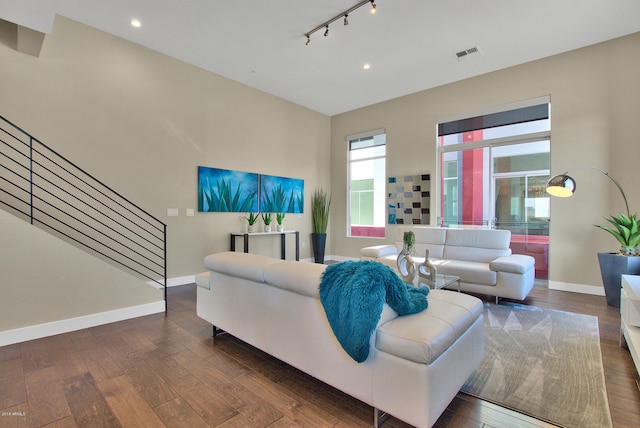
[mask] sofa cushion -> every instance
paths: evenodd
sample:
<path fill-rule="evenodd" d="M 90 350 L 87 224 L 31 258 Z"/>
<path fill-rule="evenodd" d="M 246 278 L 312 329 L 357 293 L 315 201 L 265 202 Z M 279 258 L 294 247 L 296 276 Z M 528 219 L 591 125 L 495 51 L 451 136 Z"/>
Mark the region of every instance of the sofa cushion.
<path fill-rule="evenodd" d="M 446 290 L 432 290 L 429 294 L 428 299 L 430 303 L 427 309 L 419 313 L 395 318 L 379 326 L 376 332 L 376 349 L 420 364 L 429 364 L 433 362 L 457 340 L 483 313 L 483 306 L 480 300 L 471 296 Z"/>
<path fill-rule="evenodd" d="M 362 248 L 360 252 L 362 256 L 373 258 L 384 257 L 391 255 L 398 255 L 398 250 L 395 246 L 389 245 L 377 245 L 379 246 L 374 246 Z"/>
<path fill-rule="evenodd" d="M 490 263 L 490 269 L 494 271 L 500 271 L 521 274 L 525 273 L 534 267 L 535 261 L 533 257 L 526 255 L 517 254 L 506 257 L 501 257 L 494 260 Z"/>
<path fill-rule="evenodd" d="M 447 229 L 438 227 L 424 227 L 414 226 L 412 227 L 402 227 L 398 229 L 396 236 L 395 244 L 399 252 L 403 247 L 403 236 L 405 231 L 413 231 L 415 236 L 415 255 L 423 259 L 424 259 L 425 251 L 429 249 L 429 259 L 438 259 L 442 258 L 446 236 L 447 236 Z"/>
<path fill-rule="evenodd" d="M 283 261 L 260 255 L 248 254 L 242 257 L 237 257 L 233 251 L 225 252 L 212 254 L 206 257 L 204 261 L 205 267 L 210 270 L 258 282 L 265 282 L 264 277 L 264 267 L 275 263 L 280 263 Z"/>
<path fill-rule="evenodd" d="M 210 282 L 209 284 L 210 273 L 208 270 L 207 272 L 203 272 L 196 275 L 195 278 L 195 282 L 197 286 L 206 289 L 210 289 Z"/>
<path fill-rule="evenodd" d="M 267 283 L 275 287 L 283 289 L 314 298 L 319 298 L 319 285 L 321 277 L 327 266 L 322 264 L 298 262 L 299 261 L 282 261 L 282 262 L 270 264 L 264 268 L 264 278 Z"/>
<path fill-rule="evenodd" d="M 499 257 L 511 255 L 510 242 L 511 233 L 507 230 L 491 229 L 449 229 L 446 236 L 446 242 L 443 259 L 465 260 L 467 261 L 488 263 Z"/>
<path fill-rule="evenodd" d="M 476 284 L 494 286 L 497 280 L 497 274 L 489 268 L 489 264 L 459 260 L 442 260 L 433 262 L 436 266 L 438 274 L 454 275 L 460 277 L 461 282 L 472 283 Z"/>

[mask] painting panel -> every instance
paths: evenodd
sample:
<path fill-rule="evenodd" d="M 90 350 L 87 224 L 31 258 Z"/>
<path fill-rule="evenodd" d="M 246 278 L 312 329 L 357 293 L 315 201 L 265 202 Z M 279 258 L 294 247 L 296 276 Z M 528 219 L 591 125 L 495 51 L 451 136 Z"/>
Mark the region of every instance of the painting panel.
<path fill-rule="evenodd" d="M 259 178 L 258 174 L 239 171 L 198 166 L 198 212 L 258 212 L 259 206 Z"/>
<path fill-rule="evenodd" d="M 274 213 L 304 213 L 304 180 L 300 179 L 291 178 L 266 175 L 260 175 L 260 211 L 265 213 L 269 212 Z"/>
<path fill-rule="evenodd" d="M 388 224 L 430 224 L 430 174 L 413 175 L 388 177 L 387 187 L 388 205 Z"/>

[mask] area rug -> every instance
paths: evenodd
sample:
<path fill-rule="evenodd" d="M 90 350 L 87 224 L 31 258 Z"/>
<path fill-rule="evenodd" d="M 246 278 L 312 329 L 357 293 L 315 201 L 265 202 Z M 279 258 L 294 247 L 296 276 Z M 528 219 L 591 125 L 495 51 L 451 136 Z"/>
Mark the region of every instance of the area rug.
<path fill-rule="evenodd" d="M 479 367 L 463 386 L 462 392 L 550 423 L 567 428 L 599 428 L 612 427 L 603 371 L 597 317 L 510 303 L 492 304 L 486 303 L 484 308 L 485 320 L 485 355 Z"/>

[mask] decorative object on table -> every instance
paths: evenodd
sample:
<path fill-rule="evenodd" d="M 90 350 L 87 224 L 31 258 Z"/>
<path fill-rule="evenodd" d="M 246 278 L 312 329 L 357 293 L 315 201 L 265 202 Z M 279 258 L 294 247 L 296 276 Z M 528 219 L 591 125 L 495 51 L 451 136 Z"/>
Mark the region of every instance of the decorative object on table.
<path fill-rule="evenodd" d="M 271 230 L 272 214 L 267 212 L 268 213 L 263 213 L 261 214 L 264 226 L 264 232 L 269 233 L 267 232 L 271 232 Z"/>
<path fill-rule="evenodd" d="M 267 175 L 262 174 L 260 177 L 260 211 L 264 212 L 279 213 L 303 213 L 304 203 L 304 180 L 292 178 Z"/>
<path fill-rule="evenodd" d="M 198 212 L 250 212 L 259 210 L 259 200 L 258 196 L 259 188 L 259 175 L 254 173 L 198 166 Z"/>
<path fill-rule="evenodd" d="M 399 254 L 396 261 L 399 274 L 403 281 L 408 284 L 412 284 L 416 274 L 416 265 L 412 257 L 415 247 L 415 235 L 413 231 L 405 231 L 403 235 L 403 248 Z"/>
<path fill-rule="evenodd" d="M 616 307 L 620 307 L 621 274 L 640 274 L 640 258 L 637 247 L 640 242 L 640 236 L 636 214 L 631 215 L 625 193 L 616 179 L 608 172 L 595 167 L 587 166 L 579 166 L 566 171 L 549 179 L 546 186 L 546 191 L 553 196 L 566 197 L 572 196 L 576 189 L 576 182 L 568 173 L 573 170 L 580 169 L 589 169 L 598 171 L 608 177 L 618 188 L 623 198 L 627 212 L 617 217 L 613 216 L 606 220 L 614 225 L 616 229 L 609 228 L 597 225 L 596 226 L 611 233 L 621 243 L 621 251 L 617 253 L 598 253 L 598 257 L 607 304 Z"/>
<path fill-rule="evenodd" d="M 278 232 L 282 232 L 284 229 L 284 227 L 283 222 L 285 217 L 285 213 L 283 212 L 279 212 L 281 213 L 276 213 L 276 217 L 277 229 Z"/>
<path fill-rule="evenodd" d="M 426 249 L 425 256 L 425 261 L 419 265 L 417 269 L 419 277 L 419 282 L 421 286 L 425 285 L 431 287 L 435 286 L 436 282 L 437 269 L 435 265 L 429 260 L 429 251 L 430 250 Z"/>
<path fill-rule="evenodd" d="M 314 192 L 311 199 L 312 215 L 313 232 L 311 236 L 315 263 L 324 263 L 324 257 L 326 242 L 326 234 L 329 217 L 331 198 L 330 194 L 324 188 L 317 188 Z"/>
<path fill-rule="evenodd" d="M 254 214 L 252 211 L 249 216 L 244 218 L 247 220 L 248 224 L 247 232 L 250 233 L 254 233 L 256 230 L 256 223 L 259 217 L 259 214 Z"/>
<path fill-rule="evenodd" d="M 388 177 L 387 191 L 388 199 L 388 224 L 430 224 L 430 174 L 414 175 Z"/>

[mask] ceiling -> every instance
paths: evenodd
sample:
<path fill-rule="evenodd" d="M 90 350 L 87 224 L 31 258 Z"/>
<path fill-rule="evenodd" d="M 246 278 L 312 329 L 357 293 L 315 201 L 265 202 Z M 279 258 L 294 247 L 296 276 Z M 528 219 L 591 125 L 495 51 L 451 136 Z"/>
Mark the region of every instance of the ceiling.
<path fill-rule="evenodd" d="M 640 0 L 377 0 L 377 14 L 371 15 L 368 4 L 351 13 L 348 27 L 340 19 L 331 25 L 328 37 L 323 36 L 324 28 L 312 35 L 310 44 L 306 47 L 304 34 L 358 3 L 359 0 L 275 0 L 269 1 L 239 0 L 0 0 L 0 18 L 46 33 L 52 33 L 55 14 L 61 15 L 330 116 L 408 94 L 575 49 L 640 31 Z M 456 52 L 476 47 L 480 52 L 459 61 Z M 132 18 L 140 19 L 142 26 L 136 29 L 129 24 Z M 365 63 L 370 63 L 370 70 L 362 69 Z"/>

